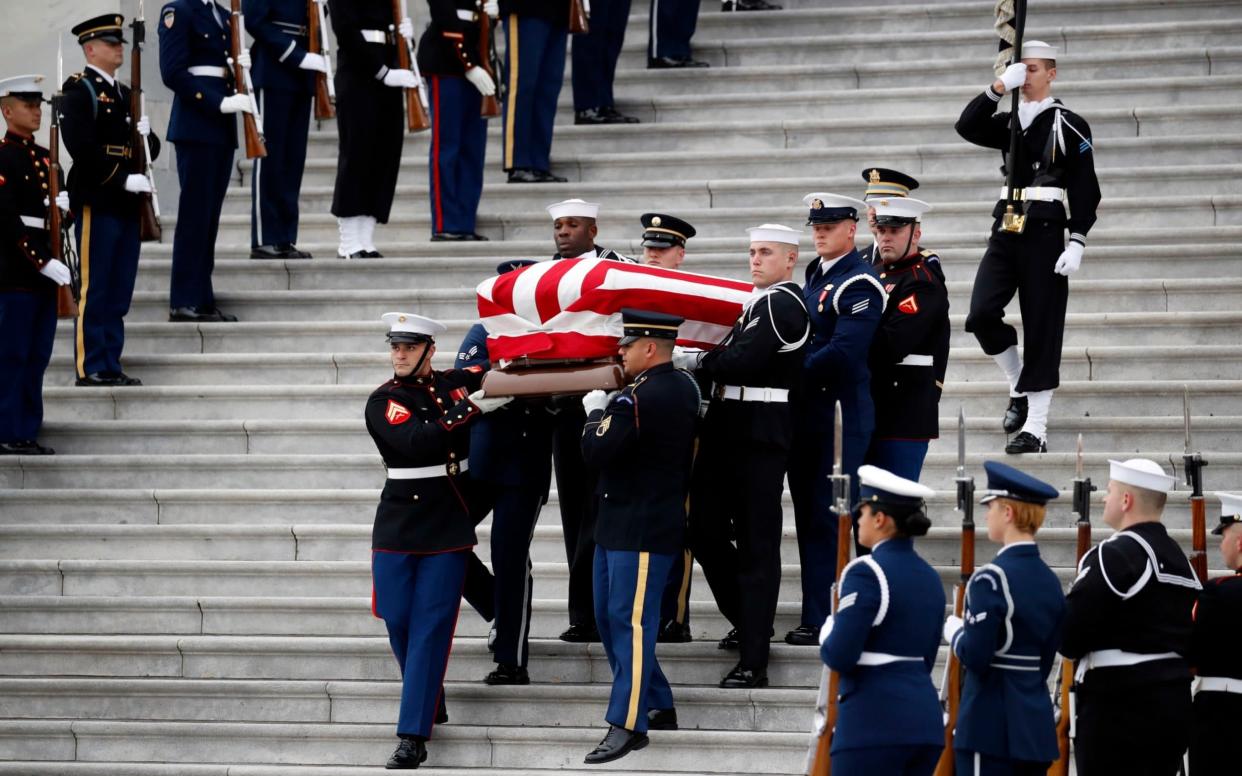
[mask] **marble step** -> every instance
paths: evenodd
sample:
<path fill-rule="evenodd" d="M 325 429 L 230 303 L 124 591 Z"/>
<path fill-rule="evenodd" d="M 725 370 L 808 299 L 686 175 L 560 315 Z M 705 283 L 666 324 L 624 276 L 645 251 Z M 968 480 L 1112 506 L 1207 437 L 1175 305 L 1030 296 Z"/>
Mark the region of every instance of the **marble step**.
<path fill-rule="evenodd" d="M 258 765 L 186 763 L 78 762 L 59 761 L 37 762 L 27 760 L 19 762 L 0 762 L 0 776 L 370 776 L 375 773 L 376 766 Z M 597 765 L 593 770 L 572 768 L 534 769 L 519 767 L 507 768 L 502 772 L 507 776 L 586 776 L 600 772 Z M 444 776 L 478 776 L 480 772 L 478 768 L 439 767 L 436 771 Z M 637 776 L 638 772 L 612 768 L 608 771 L 616 776 Z M 735 776 L 758 776 L 738 772 Z"/>

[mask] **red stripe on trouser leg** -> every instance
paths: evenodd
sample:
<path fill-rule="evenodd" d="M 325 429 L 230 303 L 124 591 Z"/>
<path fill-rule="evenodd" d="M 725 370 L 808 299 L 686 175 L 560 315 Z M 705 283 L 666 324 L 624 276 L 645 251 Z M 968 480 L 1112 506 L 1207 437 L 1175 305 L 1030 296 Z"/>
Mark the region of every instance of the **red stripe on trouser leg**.
<path fill-rule="evenodd" d="M 432 119 L 433 123 L 432 152 L 433 199 L 434 225 L 433 232 L 443 232 L 442 196 L 440 170 L 440 139 L 441 135 L 440 122 L 440 80 L 438 76 L 430 76 L 432 88 Z"/>

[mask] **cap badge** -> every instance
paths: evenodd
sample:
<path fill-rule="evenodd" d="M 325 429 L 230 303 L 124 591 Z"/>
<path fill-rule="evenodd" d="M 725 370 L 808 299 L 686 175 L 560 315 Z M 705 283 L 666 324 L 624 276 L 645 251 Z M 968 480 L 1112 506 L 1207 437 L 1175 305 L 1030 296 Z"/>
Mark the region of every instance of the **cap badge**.
<path fill-rule="evenodd" d="M 398 317 L 398 322 L 403 323 L 407 320 L 406 316 L 403 315 Z"/>
<path fill-rule="evenodd" d="M 887 207 L 889 204 L 889 200 L 887 199 L 882 199 L 880 202 L 881 206 L 883 206 Z"/>
<path fill-rule="evenodd" d="M 651 219 L 651 225 L 657 227 L 661 226 L 663 220 L 658 216 L 656 216 Z"/>
<path fill-rule="evenodd" d="M 824 204 L 822 200 L 817 198 L 812 201 L 812 208 L 817 210 L 824 209 Z"/>
<path fill-rule="evenodd" d="M 869 183 L 876 184 L 881 182 L 880 175 L 878 169 L 873 168 L 869 174 Z"/>

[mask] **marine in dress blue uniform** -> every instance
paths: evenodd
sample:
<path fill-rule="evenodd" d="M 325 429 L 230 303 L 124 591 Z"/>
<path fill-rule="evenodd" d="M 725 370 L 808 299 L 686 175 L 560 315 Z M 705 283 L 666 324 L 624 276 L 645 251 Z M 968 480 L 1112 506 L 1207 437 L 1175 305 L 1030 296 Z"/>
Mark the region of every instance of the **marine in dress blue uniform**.
<path fill-rule="evenodd" d="M 1044 520 L 1045 504 L 1059 495 L 1056 488 L 1004 464 L 990 461 L 984 463 L 989 483 L 979 503 L 988 505 L 987 518 L 988 539 L 1004 544 L 992 561 L 976 569 L 966 585 L 964 618 L 950 617 L 945 627 L 946 640 L 966 671 L 955 737 L 956 772 L 962 776 L 1041 776 L 1059 756 L 1054 714 L 1046 680 L 1055 663 L 1066 608 L 1060 581 L 1042 559 L 1033 537 Z"/>
<path fill-rule="evenodd" d="M 550 173 L 550 155 L 557 102 L 564 79 L 569 12 L 569 0 L 501 0 L 500 8 L 506 42 L 505 68 L 506 90 L 502 108 L 503 128 L 503 169 L 508 172 L 508 182 L 565 182 L 566 178 Z"/>
<path fill-rule="evenodd" d="M 944 734 L 941 709 L 931 675 L 940 644 L 945 597 L 939 574 L 915 552 L 913 538 L 925 535 L 931 523 L 923 512 L 925 499 L 935 494 L 931 489 L 872 466 L 860 466 L 859 541 L 872 551 L 851 561 L 841 576 L 839 606 L 820 631 L 820 656 L 826 665 L 840 674 L 838 718 L 830 749 L 833 776 L 874 776 L 878 774 L 931 775 L 943 748 Z"/>
<path fill-rule="evenodd" d="M 48 150 L 34 143 L 34 134 L 41 124 L 42 76 L 32 75 L 0 80 L 0 104 L 8 129 L 0 143 L 0 371 L 4 376 L 0 381 L 0 454 L 36 455 L 53 453 L 52 449 L 38 444 L 36 440 L 43 419 L 43 378 L 54 344 L 57 308 L 57 286 L 71 282 L 69 267 L 52 257 L 47 222 L 47 177 L 51 168 Z"/>
<path fill-rule="evenodd" d="M 909 197 L 911 192 L 919 188 L 919 182 L 912 176 L 896 170 L 877 167 L 870 167 L 862 171 L 862 178 L 867 184 L 863 197 L 864 201 L 874 198 L 886 198 Z M 939 255 L 933 251 L 923 248 L 921 252 L 928 267 L 943 282 L 945 278 Z M 860 250 L 860 255 L 864 261 L 881 271 L 883 262 L 876 252 L 876 245 L 874 240 L 872 244 Z M 869 208 L 868 215 L 868 224 L 874 237 L 876 231 L 874 213 Z"/>
<path fill-rule="evenodd" d="M 649 18 L 648 69 L 695 67 L 708 67 L 708 63 L 692 59 L 690 43 L 696 29 L 700 3 L 695 0 L 651 0 Z"/>
<path fill-rule="evenodd" d="M 296 248 L 299 222 L 299 196 L 304 172 L 316 72 L 326 72 L 326 64 L 321 55 L 310 52 L 308 3 L 304 0 L 243 0 L 245 27 L 255 41 L 251 51 L 253 63 L 252 78 L 261 116 L 272 116 L 273 120 L 263 125 L 267 157 L 254 160 L 251 182 L 252 207 L 251 257 L 262 259 L 310 259 L 310 254 Z"/>
<path fill-rule="evenodd" d="M 211 278 L 221 211 L 232 172 L 237 139 L 236 112 L 247 110 L 248 101 L 236 95 L 228 62 L 230 47 L 229 12 L 211 0 L 173 0 L 162 8 L 158 27 L 161 80 L 174 92 L 168 135 L 175 148 L 180 191 L 177 226 L 174 234 L 170 294 L 170 321 L 235 321 L 237 317 L 223 313 L 216 306 Z"/>
<path fill-rule="evenodd" d="M 120 362 L 124 343 L 124 316 L 128 313 L 133 293 L 140 250 L 139 193 L 151 190 L 146 175 L 134 167 L 133 124 L 147 118 L 130 115 L 131 90 L 114 77 L 123 59 L 123 16 L 109 13 L 78 24 L 72 30 L 84 48 L 88 64 L 84 72 L 72 75 L 62 86 L 61 135 L 73 160 L 68 179 L 79 256 L 79 308 L 75 326 L 75 383 L 80 386 L 116 386 L 141 385 L 141 381 L 123 373 Z M 152 156 L 159 156 L 159 137 L 148 135 Z"/>
<path fill-rule="evenodd" d="M 939 435 L 938 409 L 949 352 L 950 338 L 949 301 L 945 284 L 917 244 L 921 233 L 920 218 L 931 206 L 917 199 L 880 197 L 866 200 L 875 213 L 878 247 L 881 238 L 887 242 L 878 275 L 889 298 L 873 340 L 869 357 L 872 396 L 877 420 L 865 461 L 917 482 L 930 441 Z"/>
<path fill-rule="evenodd" d="M 829 614 L 836 551 L 837 533 L 830 480 L 833 457 L 834 406 L 840 400 L 843 412 L 843 468 L 851 476 L 863 461 L 875 423 L 867 358 L 887 300 L 878 276 L 859 256 L 853 245 L 857 219 L 867 211 L 864 202 L 839 195 L 816 193 L 803 199 L 811 207 L 807 223 L 818 230 L 828 229 L 834 256 L 819 256 L 808 264 L 803 292 L 813 331 L 805 352 L 803 386 L 794 403 L 795 429 L 788 474 L 795 515 L 802 580 L 801 625 L 786 636 L 787 643 L 815 645 L 815 634 Z M 857 495 L 857 480 L 851 480 L 852 497 Z"/>
<path fill-rule="evenodd" d="M 586 757 L 586 763 L 608 762 L 647 745 L 647 729 L 677 729 L 672 691 L 655 657 L 661 596 L 676 555 L 683 550 L 686 518 L 685 507 L 700 394 L 692 376 L 670 363 L 680 317 L 630 309 L 623 310 L 624 336 L 618 341 L 624 369 L 633 382 L 610 398 L 599 390 L 582 397 L 587 416 L 581 439 L 584 460 L 600 471 L 596 493 L 598 516 L 595 528 L 594 587 L 595 617 L 614 680 L 605 719 L 611 727 L 599 746 Z"/>
<path fill-rule="evenodd" d="M 593 0 L 590 4 L 589 32 L 575 36 L 572 46 L 572 82 L 575 123 L 582 124 L 615 123 L 637 123 L 639 119 L 621 114 L 616 110 L 613 89 L 617 64 L 623 44 L 631 6 L 631 0 Z"/>
<path fill-rule="evenodd" d="M 388 471 L 375 519 L 372 541 L 373 613 L 385 621 L 392 649 L 402 672 L 402 689 L 397 731 L 401 741 L 388 767 L 411 768 L 427 758 L 426 747 L 442 697 L 442 685 L 472 549 L 476 542 L 467 475 L 470 430 L 480 417 L 508 400 L 483 397 L 479 390 L 483 370 L 477 367 L 439 372 L 430 369 L 435 337 L 446 327 L 430 319 L 407 313 L 389 313 L 382 317 L 390 327 L 388 337 L 393 350 L 394 378 L 377 388 L 366 401 L 365 422 Z"/>

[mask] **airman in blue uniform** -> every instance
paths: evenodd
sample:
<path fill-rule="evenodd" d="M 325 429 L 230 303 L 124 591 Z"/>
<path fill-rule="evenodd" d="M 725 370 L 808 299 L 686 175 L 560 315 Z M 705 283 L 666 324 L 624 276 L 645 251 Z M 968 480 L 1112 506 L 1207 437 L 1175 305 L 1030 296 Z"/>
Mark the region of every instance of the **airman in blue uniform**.
<path fill-rule="evenodd" d="M 786 635 L 788 644 L 815 645 L 817 631 L 829 614 L 837 542 L 836 519 L 832 509 L 832 491 L 828 476 L 832 468 L 834 407 L 839 400 L 843 410 L 843 467 L 852 476 L 864 458 L 875 423 L 867 357 L 887 299 L 878 275 L 860 257 L 854 246 L 857 221 L 867 210 L 864 202 L 840 195 L 816 193 L 803 198 L 810 208 L 807 224 L 812 226 L 817 257 L 808 264 L 803 292 L 812 327 L 811 342 L 806 346 L 802 390 L 794 404 L 795 424 L 788 475 L 795 514 L 802 579 L 801 625 Z M 857 484 L 853 484 L 852 495 L 857 496 Z"/>
<path fill-rule="evenodd" d="M 1034 537 L 1044 520 L 1047 501 L 1057 498 L 1058 489 L 1012 467 L 988 460 L 984 465 L 989 482 L 979 503 L 987 505 L 987 538 L 1003 545 L 993 560 L 975 571 L 966 585 L 964 618 L 950 617 L 943 628 L 946 640 L 966 671 L 954 743 L 957 773 L 963 776 L 1041 776 L 1059 756 L 1054 714 L 1046 680 L 1056 661 L 1065 613 L 1065 600 L 1059 580 L 1041 558 Z"/>
<path fill-rule="evenodd" d="M 944 732 L 941 709 L 931 675 L 939 648 L 946 596 L 938 573 L 914 551 L 914 538 L 925 535 L 931 524 L 923 509 L 934 490 L 870 465 L 859 467 L 860 500 L 856 507 L 859 542 L 872 551 L 853 560 L 841 576 L 837 610 L 824 624 L 819 635 L 821 660 L 840 675 L 839 713 L 830 751 L 833 776 L 875 776 L 879 774 L 931 776 L 943 748 Z"/>

